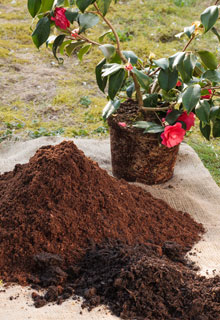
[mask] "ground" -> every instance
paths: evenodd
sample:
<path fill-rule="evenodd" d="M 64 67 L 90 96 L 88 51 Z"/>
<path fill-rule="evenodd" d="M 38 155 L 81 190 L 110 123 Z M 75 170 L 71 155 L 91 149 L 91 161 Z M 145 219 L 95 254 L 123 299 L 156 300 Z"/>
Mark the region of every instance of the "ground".
<path fill-rule="evenodd" d="M 4 140 L 25 140 L 46 135 L 59 135 L 71 137 L 81 136 L 100 137 L 108 135 L 108 129 L 101 116 L 102 109 L 106 102 L 105 96 L 97 89 L 94 72 L 95 65 L 102 57 L 99 50 L 92 50 L 84 59 L 82 63 L 78 60 L 76 55 L 66 58 L 63 65 L 58 65 L 50 50 L 43 47 L 38 51 L 34 46 L 31 39 L 31 19 L 26 7 L 27 0 L 15 0 L 9 1 L 1 0 L 0 11 L 0 88 L 1 95 L 0 110 L 0 142 Z M 108 16 L 119 32 L 122 43 L 124 49 L 132 48 L 135 53 L 143 58 L 148 56 L 151 52 L 155 53 L 157 58 L 163 57 L 164 53 L 168 56 L 183 48 L 186 39 L 179 40 L 174 36 L 194 21 L 199 19 L 199 13 L 207 6 L 213 4 L 213 1 L 204 1 L 188 0 L 145 0 L 139 1 L 135 0 L 123 1 L 118 2 L 112 9 Z M 197 151 L 216 181 L 220 185 L 220 139 L 207 142 L 202 139 L 196 129 L 194 132 L 189 134 L 186 140 Z M 202 41 L 195 42 L 195 48 L 211 49 L 217 50 L 217 43 L 214 35 L 210 34 Z M 96 31 L 100 33 L 106 30 L 102 24 Z M 90 36 L 96 38 L 92 32 Z M 114 39 L 108 39 L 111 43 Z"/>

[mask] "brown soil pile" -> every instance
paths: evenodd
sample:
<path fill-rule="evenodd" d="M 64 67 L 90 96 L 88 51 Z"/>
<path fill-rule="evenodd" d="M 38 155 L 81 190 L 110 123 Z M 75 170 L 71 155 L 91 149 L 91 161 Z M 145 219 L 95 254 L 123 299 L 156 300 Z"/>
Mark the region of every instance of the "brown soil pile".
<path fill-rule="evenodd" d="M 106 239 L 116 239 L 131 244 L 140 243 L 144 244 L 150 241 L 158 245 L 162 245 L 164 241 L 175 241 L 187 250 L 199 239 L 199 235 L 203 230 L 202 226 L 198 224 L 186 213 L 176 211 L 163 201 L 154 198 L 139 187 L 133 186 L 123 181 L 119 181 L 111 177 L 94 162 L 85 157 L 84 153 L 77 149 L 73 142 L 66 141 L 56 146 L 48 146 L 40 148 L 27 164 L 21 165 L 16 165 L 14 171 L 0 175 L 0 277 L 7 281 L 15 281 L 21 283 L 26 283 L 33 263 L 33 256 L 43 251 L 61 255 L 64 260 L 62 265 L 67 266 L 72 264 L 78 260 L 90 243 L 101 243 Z"/>

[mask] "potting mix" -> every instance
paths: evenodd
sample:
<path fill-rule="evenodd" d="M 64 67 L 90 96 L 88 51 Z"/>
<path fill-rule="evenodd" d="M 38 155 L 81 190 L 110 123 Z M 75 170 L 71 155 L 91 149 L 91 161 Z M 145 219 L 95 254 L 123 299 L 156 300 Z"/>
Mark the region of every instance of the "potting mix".
<path fill-rule="evenodd" d="M 184 255 L 200 238 L 204 230 L 202 225 L 194 221 L 188 213 L 176 211 L 163 201 L 155 198 L 141 188 L 110 176 L 94 162 L 86 157 L 71 141 L 65 141 L 58 145 L 41 147 L 26 165 L 17 164 L 13 171 L 0 175 L 0 279 L 7 283 L 15 282 L 24 285 L 31 285 L 34 289 L 47 288 L 46 292 L 43 296 L 36 292 L 32 296 L 36 307 L 40 307 L 49 302 L 62 303 L 66 298 L 75 299 L 77 295 L 84 297 L 83 307 L 92 308 L 100 304 L 106 304 L 115 315 L 130 319 L 220 319 L 220 280 L 218 276 L 211 279 L 197 276 L 191 264 L 184 259 Z"/>

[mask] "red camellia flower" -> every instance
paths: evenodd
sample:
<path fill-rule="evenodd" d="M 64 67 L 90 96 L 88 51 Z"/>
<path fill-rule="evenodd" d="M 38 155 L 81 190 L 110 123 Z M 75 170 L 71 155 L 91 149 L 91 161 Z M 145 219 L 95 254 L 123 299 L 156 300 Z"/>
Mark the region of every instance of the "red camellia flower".
<path fill-rule="evenodd" d="M 125 66 L 125 68 L 127 71 L 131 71 L 133 68 L 132 64 L 128 62 Z"/>
<path fill-rule="evenodd" d="M 76 29 L 75 29 L 71 32 L 71 36 L 75 38 L 78 38 L 79 34 L 79 28 Z"/>
<path fill-rule="evenodd" d="M 195 122 L 195 118 L 196 118 L 194 113 L 192 112 L 191 111 L 188 115 L 186 111 L 185 111 L 178 117 L 177 121 L 183 121 L 186 125 L 186 129 L 187 131 L 190 130 L 191 127 L 194 126 Z"/>
<path fill-rule="evenodd" d="M 211 89 L 208 89 L 209 94 L 207 95 L 201 96 L 201 99 L 206 99 L 210 100 L 211 99 L 212 91 Z"/>
<path fill-rule="evenodd" d="M 65 15 L 66 10 L 67 9 L 63 8 L 56 7 L 55 11 L 54 12 L 54 17 L 51 17 L 51 20 L 54 21 L 56 26 L 60 27 L 60 28 L 65 30 L 66 29 L 69 27 L 70 27 L 70 23 L 68 19 L 67 19 Z"/>
<path fill-rule="evenodd" d="M 179 79 L 176 84 L 176 87 L 180 87 L 182 84 L 182 83 Z"/>
<path fill-rule="evenodd" d="M 176 124 L 172 126 L 170 125 L 166 126 L 163 133 L 161 135 L 162 141 L 161 143 L 169 148 L 173 147 L 177 145 L 182 142 L 183 139 L 186 132 L 182 127 L 181 123 L 177 122 Z"/>

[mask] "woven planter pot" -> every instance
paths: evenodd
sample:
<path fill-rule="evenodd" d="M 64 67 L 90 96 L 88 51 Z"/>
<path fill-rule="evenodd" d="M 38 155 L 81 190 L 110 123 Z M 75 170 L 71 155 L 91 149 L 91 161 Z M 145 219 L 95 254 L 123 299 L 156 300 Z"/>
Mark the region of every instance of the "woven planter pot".
<path fill-rule="evenodd" d="M 142 129 L 131 127 L 123 127 L 119 126 L 117 116 L 110 116 L 108 122 L 110 129 L 111 157 L 113 175 L 118 178 L 122 178 L 128 181 L 135 181 L 144 183 L 150 185 L 162 183 L 167 181 L 172 178 L 178 152 L 179 148 L 179 145 L 172 148 L 168 148 L 160 144 L 159 134 L 144 134 Z"/>

